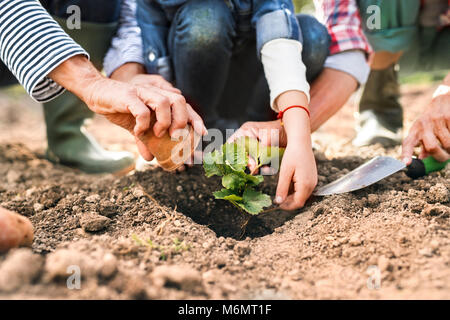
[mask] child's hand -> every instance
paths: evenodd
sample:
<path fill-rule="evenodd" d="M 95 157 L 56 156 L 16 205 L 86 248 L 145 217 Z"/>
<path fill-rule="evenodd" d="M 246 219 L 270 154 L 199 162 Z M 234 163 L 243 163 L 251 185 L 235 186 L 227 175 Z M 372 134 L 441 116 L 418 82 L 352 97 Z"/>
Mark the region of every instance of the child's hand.
<path fill-rule="evenodd" d="M 317 184 L 317 170 L 314 155 L 311 147 L 299 144 L 288 144 L 282 160 L 276 194 L 275 202 L 279 204 L 281 209 L 288 210 L 294 210 L 303 207 L 306 201 L 309 197 Z"/>
<path fill-rule="evenodd" d="M 309 198 L 317 183 L 317 170 L 314 155 L 312 150 L 310 121 L 307 111 L 301 108 L 293 108 L 287 109 L 291 106 L 308 106 L 308 101 L 306 96 L 303 92 L 297 91 L 287 91 L 280 95 L 276 101 L 278 108 L 285 111 L 282 119 L 286 133 L 287 139 L 287 145 L 281 165 L 278 185 L 276 193 L 275 203 L 279 204 L 282 209 L 289 210 L 294 210 L 304 206 L 305 202 Z"/>

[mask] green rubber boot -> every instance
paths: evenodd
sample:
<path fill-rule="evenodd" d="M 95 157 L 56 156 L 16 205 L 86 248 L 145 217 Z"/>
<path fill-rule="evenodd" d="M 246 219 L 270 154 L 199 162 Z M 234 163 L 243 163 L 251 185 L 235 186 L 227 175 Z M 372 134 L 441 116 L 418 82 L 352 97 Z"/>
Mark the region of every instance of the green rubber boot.
<path fill-rule="evenodd" d="M 92 118 L 93 114 L 81 100 L 69 92 L 63 94 L 50 102 L 44 104 L 44 114 L 47 127 L 47 136 L 48 142 L 47 157 L 51 162 L 60 163 L 78 169 L 87 173 L 124 173 L 134 168 L 134 154 L 127 152 L 113 152 L 104 150 L 86 130 L 84 126 L 86 119 Z M 82 46 L 90 55 L 91 60 L 96 67 L 101 69 L 102 61 L 116 28 L 117 24 L 110 24 L 82 23 L 80 30 L 66 30 L 65 25 L 65 20 L 55 18 L 70 36 Z"/>
<path fill-rule="evenodd" d="M 364 146 L 379 143 L 388 148 L 402 143 L 403 112 L 399 100 L 400 94 L 397 73 L 395 69 L 395 64 L 390 67 L 383 70 L 372 70 L 369 77 L 359 104 L 359 112 L 358 125 L 356 129 L 357 133 L 356 137 L 353 141 L 353 145 L 358 146 Z"/>
<path fill-rule="evenodd" d="M 99 145 L 96 141 L 86 130 L 84 126 L 85 120 L 92 117 L 92 113 L 78 98 L 71 94 L 65 94 L 44 105 L 44 114 L 47 127 L 47 136 L 48 142 L 47 157 L 50 161 L 63 164 L 80 170 L 87 173 L 117 173 L 126 172 L 132 170 L 134 166 L 134 157 L 132 153 L 126 152 L 115 152 L 107 151 Z"/>

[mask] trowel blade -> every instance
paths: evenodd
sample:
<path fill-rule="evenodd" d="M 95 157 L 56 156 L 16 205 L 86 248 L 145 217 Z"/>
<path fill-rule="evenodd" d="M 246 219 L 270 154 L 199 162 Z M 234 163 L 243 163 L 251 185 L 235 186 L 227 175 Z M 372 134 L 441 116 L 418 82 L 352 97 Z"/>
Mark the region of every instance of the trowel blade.
<path fill-rule="evenodd" d="M 357 168 L 335 181 L 317 189 L 313 194 L 319 196 L 323 196 L 350 192 L 364 188 L 377 182 L 407 167 L 404 163 L 391 157 L 383 156 L 379 156 L 375 158 Z"/>

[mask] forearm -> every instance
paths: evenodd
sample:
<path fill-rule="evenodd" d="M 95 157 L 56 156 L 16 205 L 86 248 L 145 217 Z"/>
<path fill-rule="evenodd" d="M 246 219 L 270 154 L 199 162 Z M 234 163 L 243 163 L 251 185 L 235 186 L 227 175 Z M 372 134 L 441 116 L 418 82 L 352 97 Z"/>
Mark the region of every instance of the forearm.
<path fill-rule="evenodd" d="M 291 108 L 283 116 L 283 122 L 287 138 L 287 144 L 291 141 L 300 142 L 302 145 L 307 147 L 311 145 L 311 141 L 310 136 L 311 132 L 310 121 L 309 117 L 306 111 L 300 108 Z M 308 106 L 308 101 L 306 96 L 303 92 L 297 91 L 288 91 L 278 97 L 276 101 L 279 110 L 282 111 L 286 110 L 289 106 L 297 105 Z"/>
<path fill-rule="evenodd" d="M 116 80 L 125 82 L 129 82 L 135 76 L 141 74 L 146 74 L 145 66 L 139 63 L 131 62 L 124 64 L 118 68 L 114 70 L 114 71 L 110 76 L 110 78 Z"/>
<path fill-rule="evenodd" d="M 347 73 L 336 70 L 325 68 L 321 74 L 313 83 L 311 87 L 311 100 L 309 105 L 311 116 L 311 131 L 314 132 L 338 111 L 347 101 L 356 90 L 358 86 L 357 81 Z"/>
<path fill-rule="evenodd" d="M 76 95 L 81 99 L 86 102 L 85 88 L 97 81 L 104 78 L 101 74 L 85 56 L 77 55 L 65 61 L 50 72 L 48 76 L 54 81 Z"/>

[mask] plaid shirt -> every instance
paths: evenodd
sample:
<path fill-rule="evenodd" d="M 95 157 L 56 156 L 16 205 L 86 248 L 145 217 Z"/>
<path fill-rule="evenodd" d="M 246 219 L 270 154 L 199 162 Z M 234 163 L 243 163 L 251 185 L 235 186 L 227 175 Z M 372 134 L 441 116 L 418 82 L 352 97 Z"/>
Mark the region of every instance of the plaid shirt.
<path fill-rule="evenodd" d="M 316 7 L 317 15 L 327 27 L 331 37 L 330 55 L 350 50 L 361 50 L 369 54 L 373 51 L 364 34 L 361 24 L 361 18 L 356 0 L 314 0 Z M 439 20 L 440 27 L 445 27 L 450 25 L 450 0 L 448 0 L 449 9 L 446 12 L 440 15 Z M 427 0 L 421 0 L 422 9 Z"/>
<path fill-rule="evenodd" d="M 363 32 L 361 24 L 361 18 L 356 0 L 314 0 L 319 19 L 327 26 L 331 38 L 330 55 L 350 50 L 361 50 L 368 54 L 372 52 L 370 45 Z"/>

